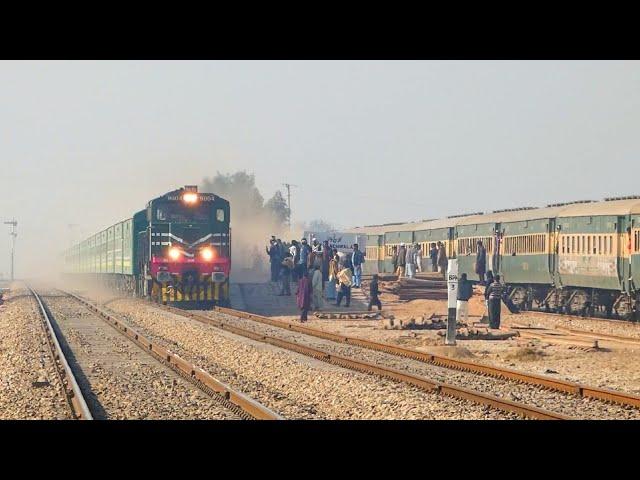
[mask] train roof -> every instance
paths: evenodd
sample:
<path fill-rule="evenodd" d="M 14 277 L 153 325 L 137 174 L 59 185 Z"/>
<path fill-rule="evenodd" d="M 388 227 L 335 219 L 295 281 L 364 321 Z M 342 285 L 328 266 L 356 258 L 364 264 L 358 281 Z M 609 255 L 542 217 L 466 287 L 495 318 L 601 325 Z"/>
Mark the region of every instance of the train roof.
<path fill-rule="evenodd" d="M 640 196 L 636 197 L 612 198 L 602 201 L 583 201 L 563 203 L 539 208 L 529 208 L 506 210 L 483 214 L 479 213 L 432 220 L 374 225 L 353 228 L 345 231 L 349 233 L 354 233 L 366 235 L 382 235 L 389 232 L 432 230 L 436 229 L 453 227 L 459 225 L 470 225 L 490 223 L 505 223 L 550 218 L 565 217 L 615 215 L 623 215 L 640 214 Z"/>
<path fill-rule="evenodd" d="M 557 216 L 562 217 L 593 216 L 621 216 L 640 213 L 640 197 L 636 198 L 614 199 L 585 204 L 577 204 L 568 206 Z"/>

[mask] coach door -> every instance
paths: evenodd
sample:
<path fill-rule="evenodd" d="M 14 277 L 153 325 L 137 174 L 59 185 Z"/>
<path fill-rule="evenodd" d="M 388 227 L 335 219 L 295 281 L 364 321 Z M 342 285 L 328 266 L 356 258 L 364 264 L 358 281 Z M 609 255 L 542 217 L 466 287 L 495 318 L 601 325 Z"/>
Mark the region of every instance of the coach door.
<path fill-rule="evenodd" d="M 547 232 L 548 240 L 547 250 L 549 275 L 554 284 L 557 283 L 556 280 L 557 264 L 559 252 L 559 233 L 556 228 L 556 223 L 555 218 L 548 219 L 548 228 Z"/>
<path fill-rule="evenodd" d="M 630 222 L 625 216 L 618 216 L 616 224 L 616 231 L 618 240 L 617 251 L 617 264 L 619 280 L 623 290 L 629 293 L 628 282 L 630 275 L 631 243 L 631 233 Z"/>

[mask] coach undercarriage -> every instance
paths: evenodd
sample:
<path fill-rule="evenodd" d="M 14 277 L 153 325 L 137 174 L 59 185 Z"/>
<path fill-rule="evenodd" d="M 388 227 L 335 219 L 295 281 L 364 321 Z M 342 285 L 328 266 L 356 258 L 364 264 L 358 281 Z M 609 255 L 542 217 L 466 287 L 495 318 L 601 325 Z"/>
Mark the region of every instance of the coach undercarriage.
<path fill-rule="evenodd" d="M 609 318 L 615 318 L 636 321 L 640 320 L 640 291 L 633 294 L 610 290 L 586 288 L 555 288 L 551 286 L 535 285 L 512 285 L 509 289 L 509 297 L 515 306 L 520 310 L 542 311 L 563 314 Z"/>

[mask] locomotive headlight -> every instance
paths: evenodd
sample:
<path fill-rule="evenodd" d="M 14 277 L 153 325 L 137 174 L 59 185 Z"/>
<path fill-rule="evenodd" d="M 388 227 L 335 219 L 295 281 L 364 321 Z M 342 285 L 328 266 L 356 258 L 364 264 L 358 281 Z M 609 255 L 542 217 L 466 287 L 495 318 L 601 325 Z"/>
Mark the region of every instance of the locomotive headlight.
<path fill-rule="evenodd" d="M 174 260 L 180 259 L 181 253 L 179 249 L 175 247 L 171 247 L 169 250 L 169 257 Z"/>
<path fill-rule="evenodd" d="M 185 203 L 189 204 L 193 204 L 197 203 L 198 199 L 198 194 L 196 193 L 188 192 L 190 193 L 185 193 L 182 198 Z"/>
<path fill-rule="evenodd" d="M 214 255 L 213 249 L 212 249 L 208 247 L 201 250 L 201 254 L 202 258 L 206 261 L 209 261 L 213 259 Z"/>

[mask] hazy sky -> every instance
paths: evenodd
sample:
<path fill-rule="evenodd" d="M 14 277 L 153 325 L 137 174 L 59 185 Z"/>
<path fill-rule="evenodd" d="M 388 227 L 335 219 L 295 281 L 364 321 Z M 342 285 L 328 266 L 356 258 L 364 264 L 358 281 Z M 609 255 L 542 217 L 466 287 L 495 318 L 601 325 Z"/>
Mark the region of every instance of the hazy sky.
<path fill-rule="evenodd" d="M 69 224 L 75 224 L 73 236 L 78 240 L 143 208 L 149 199 L 185 184 L 199 184 L 203 176 L 243 169 L 254 173 L 265 197 L 270 197 L 285 181 L 300 186 L 292 191 L 293 220 L 323 218 L 341 226 L 424 219 L 466 212 L 640 193 L 640 62 L 508 62 L 504 61 L 408 62 L 280 62 L 0 62 L 0 220 L 19 219 L 18 260 L 24 271 L 31 270 L 70 241 Z M 8 273 L 8 228 L 0 224 L 0 272 Z"/>

